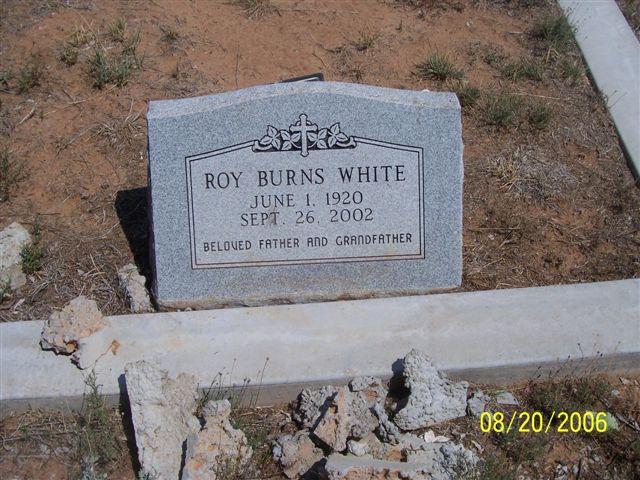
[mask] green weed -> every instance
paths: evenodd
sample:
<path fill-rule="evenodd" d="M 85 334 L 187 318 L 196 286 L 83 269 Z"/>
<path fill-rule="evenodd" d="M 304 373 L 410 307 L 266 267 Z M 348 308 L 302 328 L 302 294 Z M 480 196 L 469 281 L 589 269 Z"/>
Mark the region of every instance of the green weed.
<path fill-rule="evenodd" d="M 44 248 L 42 244 L 40 221 L 36 218 L 32 231 L 32 240 L 22 247 L 20 254 L 21 258 L 22 269 L 25 274 L 30 275 L 42 269 L 44 262 Z"/>
<path fill-rule="evenodd" d="M 515 121 L 516 117 L 520 110 L 521 106 L 520 100 L 514 96 L 506 93 L 488 95 L 485 100 L 483 107 L 484 120 L 486 124 L 499 127 L 506 127 L 510 125 Z"/>
<path fill-rule="evenodd" d="M 33 55 L 28 62 L 22 66 L 17 75 L 17 89 L 18 93 L 25 93 L 37 86 L 41 83 L 43 72 L 43 67 L 41 61 L 35 57 Z"/>
<path fill-rule="evenodd" d="M 69 43 L 65 42 L 59 47 L 58 56 L 59 60 L 68 66 L 71 66 L 76 64 L 78 60 L 79 53 L 78 49 Z"/>
<path fill-rule="evenodd" d="M 464 75 L 463 71 L 457 67 L 448 54 L 442 54 L 437 52 L 432 54 L 423 62 L 417 65 L 417 69 L 418 75 L 422 78 L 443 81 L 449 79 L 461 79 Z"/>
<path fill-rule="evenodd" d="M 474 106 L 477 102 L 480 97 L 480 89 L 466 85 L 464 85 L 461 81 L 454 90 L 458 97 L 461 105 L 464 108 L 469 108 Z"/>
<path fill-rule="evenodd" d="M 528 106 L 527 111 L 527 119 L 529 124 L 533 127 L 539 130 L 545 129 L 549 124 L 553 116 L 553 111 L 547 104 L 541 103 L 533 103 Z"/>
<path fill-rule="evenodd" d="M 514 80 L 527 79 L 539 82 L 543 80 L 543 71 L 539 64 L 528 61 L 523 61 L 516 63 L 508 63 L 502 66 L 501 69 L 503 75 Z"/>
<path fill-rule="evenodd" d="M 559 72 L 562 78 L 569 81 L 571 86 L 576 86 L 583 73 L 583 68 L 579 61 L 572 62 L 567 60 L 563 60 L 558 66 Z"/>
<path fill-rule="evenodd" d="M 93 463 L 104 464 L 114 459 L 120 450 L 116 420 L 112 416 L 101 393 L 101 387 L 97 382 L 96 374 L 92 370 L 85 378 L 86 389 L 83 399 L 82 408 L 77 420 L 78 440 L 78 451 L 80 459 L 93 459 Z"/>
<path fill-rule="evenodd" d="M 572 42 L 574 30 L 564 15 L 557 15 L 547 14 L 536 22 L 531 33 L 534 37 L 539 39 L 545 43 L 549 48 L 553 48 L 558 51 L 563 51 L 567 49 Z"/>

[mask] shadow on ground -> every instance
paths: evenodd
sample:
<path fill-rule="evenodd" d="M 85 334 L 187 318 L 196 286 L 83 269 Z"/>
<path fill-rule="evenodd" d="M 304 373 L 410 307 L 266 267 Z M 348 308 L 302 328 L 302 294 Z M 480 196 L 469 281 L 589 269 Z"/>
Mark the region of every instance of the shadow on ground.
<path fill-rule="evenodd" d="M 151 287 L 152 277 L 152 270 L 150 258 L 150 218 L 148 214 L 148 203 L 147 199 L 148 191 L 148 187 L 143 187 L 127 190 L 121 190 L 117 192 L 114 206 L 120 222 L 123 231 L 126 237 L 135 262 L 140 272 L 146 279 L 147 288 Z"/>

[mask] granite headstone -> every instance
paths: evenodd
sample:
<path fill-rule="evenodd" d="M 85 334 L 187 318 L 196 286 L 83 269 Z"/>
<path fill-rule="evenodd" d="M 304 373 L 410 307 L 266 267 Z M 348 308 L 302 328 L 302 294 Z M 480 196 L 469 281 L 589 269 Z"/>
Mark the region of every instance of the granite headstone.
<path fill-rule="evenodd" d="M 150 102 L 148 114 L 150 189 L 152 221 L 152 263 L 154 267 L 154 292 L 159 306 L 205 308 L 222 306 L 314 301 L 425 293 L 459 286 L 461 279 L 461 235 L 463 170 L 460 107 L 455 94 L 409 91 L 333 82 L 305 82 L 268 85 L 198 98 Z"/>

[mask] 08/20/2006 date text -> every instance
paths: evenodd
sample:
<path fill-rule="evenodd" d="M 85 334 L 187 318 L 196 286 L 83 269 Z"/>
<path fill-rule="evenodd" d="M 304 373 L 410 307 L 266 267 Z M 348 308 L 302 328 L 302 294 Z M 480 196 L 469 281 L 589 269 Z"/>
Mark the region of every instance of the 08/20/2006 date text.
<path fill-rule="evenodd" d="M 480 416 L 480 428 L 483 433 L 508 433 L 514 431 L 521 433 L 548 433 L 552 432 L 565 433 L 603 433 L 607 431 L 609 425 L 606 412 L 598 412 L 588 411 L 580 412 L 576 411 L 572 412 L 552 412 L 547 417 L 538 411 L 530 412 L 525 411 L 508 413 L 498 412 L 483 412 Z"/>

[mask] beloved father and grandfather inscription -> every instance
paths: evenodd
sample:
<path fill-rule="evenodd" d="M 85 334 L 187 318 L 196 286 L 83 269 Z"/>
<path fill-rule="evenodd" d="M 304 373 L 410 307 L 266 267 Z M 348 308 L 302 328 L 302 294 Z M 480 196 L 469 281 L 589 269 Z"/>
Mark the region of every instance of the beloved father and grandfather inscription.
<path fill-rule="evenodd" d="M 160 305 L 207 307 L 225 305 L 346 298 L 382 294 L 415 294 L 459 285 L 461 266 L 461 215 L 462 153 L 459 104 L 453 94 L 410 92 L 348 84 L 314 83 L 270 85 L 208 97 L 150 103 L 149 115 L 150 188 L 152 205 L 156 296 Z"/>

